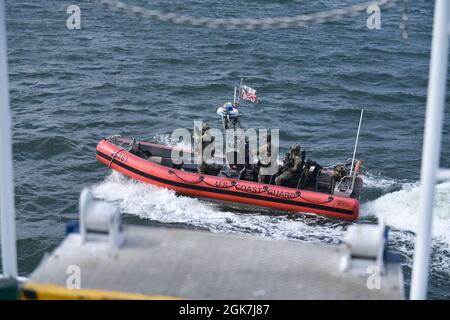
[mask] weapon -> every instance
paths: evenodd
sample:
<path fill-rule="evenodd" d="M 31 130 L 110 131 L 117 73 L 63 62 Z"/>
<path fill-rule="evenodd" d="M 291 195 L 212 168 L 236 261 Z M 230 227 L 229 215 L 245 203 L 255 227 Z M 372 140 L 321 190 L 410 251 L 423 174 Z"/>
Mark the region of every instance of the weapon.
<path fill-rule="evenodd" d="M 292 160 L 293 160 L 291 155 L 289 152 L 285 154 L 285 157 L 282 162 L 282 166 L 281 167 L 282 171 L 287 168 L 291 166 L 292 164 Z"/>

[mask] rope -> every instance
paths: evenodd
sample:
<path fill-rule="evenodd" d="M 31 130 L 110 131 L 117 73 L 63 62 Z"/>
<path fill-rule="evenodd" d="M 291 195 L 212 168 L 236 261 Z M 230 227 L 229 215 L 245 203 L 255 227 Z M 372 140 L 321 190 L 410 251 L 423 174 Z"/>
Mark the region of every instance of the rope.
<path fill-rule="evenodd" d="M 198 179 L 198 181 L 189 181 L 183 178 L 176 173 L 176 171 L 170 170 L 168 170 L 168 173 L 171 174 L 175 175 L 177 178 L 186 183 L 193 184 L 197 184 L 202 182 L 204 178 L 203 176 L 199 176 Z"/>
<path fill-rule="evenodd" d="M 300 194 L 299 196 L 300 198 L 307 202 L 315 204 L 325 204 L 333 201 L 335 199 L 331 196 L 329 196 L 327 200 L 327 201 L 320 202 L 312 201 L 303 197 Z"/>
<path fill-rule="evenodd" d="M 150 19 L 163 22 L 167 22 L 175 24 L 196 27 L 233 29 L 243 28 L 241 29 L 255 29 L 259 28 L 264 29 L 298 27 L 303 27 L 308 25 L 336 21 L 347 17 L 351 17 L 366 13 L 367 8 L 372 5 L 376 5 L 380 7 L 390 7 L 400 0 L 378 0 L 366 2 L 338 9 L 334 9 L 308 14 L 287 17 L 265 18 L 246 18 L 242 19 L 234 18 L 214 18 L 196 17 L 188 15 L 182 15 L 173 13 L 169 13 L 128 4 L 118 0 L 94 0 L 108 7 L 109 9 L 131 15 Z"/>
<path fill-rule="evenodd" d="M 113 161 L 119 152 L 120 153 L 122 151 L 127 150 L 125 149 L 129 147 L 128 145 L 127 147 L 123 147 L 114 153 L 108 165 L 108 168 L 111 168 L 111 165 Z"/>
<path fill-rule="evenodd" d="M 113 162 L 113 161 L 117 155 L 121 152 L 125 150 L 130 151 L 127 149 L 131 149 L 135 140 L 134 138 L 125 146 L 120 149 L 114 153 L 108 165 L 109 170 L 110 169 Z M 107 142 L 108 141 L 115 144 L 113 140 L 112 142 L 112 138 L 116 137 L 120 137 L 120 135 L 112 135 L 107 138 Z"/>
<path fill-rule="evenodd" d="M 177 178 L 186 183 L 193 184 L 198 184 L 202 182 L 209 186 L 217 188 L 228 189 L 234 187 L 236 188 L 237 183 L 234 181 L 227 181 L 231 183 L 228 185 L 220 185 L 212 184 L 206 181 L 204 176 L 199 176 L 198 180 L 196 181 L 189 181 L 185 179 L 176 173 L 176 171 L 170 170 L 169 169 L 167 173 L 175 175 Z M 326 201 L 318 202 L 312 201 L 302 196 L 300 191 L 295 191 L 296 196 L 290 199 L 300 198 L 307 202 L 315 204 L 323 204 L 331 202 L 335 199 L 331 195 Z M 283 199 L 286 197 L 279 196 L 275 194 L 268 194 L 270 188 L 266 186 L 264 186 L 261 191 L 251 193 L 256 194 L 266 193 L 270 196 L 272 196 Z"/>
<path fill-rule="evenodd" d="M 216 186 L 218 185 L 212 184 L 210 183 L 205 180 L 203 180 L 204 183 L 210 186 L 215 187 L 226 189 L 228 189 L 232 187 L 235 187 L 236 184 L 235 181 L 227 181 L 230 182 L 230 185 L 224 186 L 226 185 L 222 185 Z"/>

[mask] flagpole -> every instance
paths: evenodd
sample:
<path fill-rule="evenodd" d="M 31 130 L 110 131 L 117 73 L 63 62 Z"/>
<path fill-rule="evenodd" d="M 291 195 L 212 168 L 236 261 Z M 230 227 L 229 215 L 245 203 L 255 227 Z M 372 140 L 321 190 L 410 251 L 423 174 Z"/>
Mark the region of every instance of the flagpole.
<path fill-rule="evenodd" d="M 243 78 L 241 78 L 239 88 L 239 93 L 238 98 L 237 105 L 239 105 L 241 94 L 241 89 L 243 81 Z"/>

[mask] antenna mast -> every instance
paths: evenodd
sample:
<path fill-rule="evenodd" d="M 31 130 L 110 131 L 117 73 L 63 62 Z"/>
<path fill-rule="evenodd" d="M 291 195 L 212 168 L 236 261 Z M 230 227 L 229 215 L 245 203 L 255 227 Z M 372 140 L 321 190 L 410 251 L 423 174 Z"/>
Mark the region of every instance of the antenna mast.
<path fill-rule="evenodd" d="M 354 149 L 352 159 L 350 174 L 350 176 L 352 176 L 354 167 L 354 165 L 358 143 L 360 132 L 362 121 L 364 110 L 365 109 L 361 109 L 360 119 L 359 122 L 357 134 Z"/>

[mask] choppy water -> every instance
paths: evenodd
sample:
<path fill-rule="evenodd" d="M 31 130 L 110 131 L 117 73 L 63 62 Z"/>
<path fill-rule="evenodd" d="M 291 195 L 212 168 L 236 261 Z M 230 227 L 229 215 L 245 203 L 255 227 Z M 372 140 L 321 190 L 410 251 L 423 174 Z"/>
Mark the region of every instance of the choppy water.
<path fill-rule="evenodd" d="M 77 218 L 77 200 L 81 189 L 89 185 L 98 196 L 118 203 L 129 223 L 158 224 L 207 229 L 215 232 L 248 233 L 269 238 L 332 243 L 339 243 L 348 224 L 319 218 L 270 216 L 267 210 L 256 213 L 211 204 L 190 198 L 176 197 L 172 192 L 133 182 L 116 173 L 110 173 L 95 160 L 95 144 L 104 136 L 117 133 L 164 140 L 173 129 L 181 127 L 191 128 L 194 120 L 202 119 L 220 127 L 214 109 L 221 103 L 231 98 L 232 88 L 242 76 L 261 94 L 262 104 L 243 108 L 242 124 L 249 127 L 280 128 L 284 149 L 294 142 L 300 142 L 310 157 L 326 165 L 350 157 L 360 109 L 366 109 L 359 151 L 364 163 L 366 189 L 362 197 L 362 222 L 372 222 L 382 215 L 392 230 L 389 245 L 403 253 L 407 287 L 409 283 L 418 196 L 418 185 L 432 22 L 432 4 L 425 0 L 412 2 L 409 27 L 410 39 L 402 42 L 398 28 L 400 7 L 382 11 L 382 29 L 374 31 L 366 29 L 366 15 L 337 22 L 297 29 L 252 31 L 240 30 L 229 31 L 197 29 L 147 21 L 112 12 L 92 2 L 76 1 L 82 12 L 82 30 L 68 30 L 65 23 L 67 6 L 74 2 L 49 0 L 44 2 L 26 0 L 21 2 L 7 1 L 11 103 L 14 125 L 14 147 L 20 272 L 25 275 L 34 268 L 46 252 L 55 247 L 64 236 L 64 223 Z M 231 0 L 224 3 L 209 1 L 141 1 L 131 2 L 162 10 L 208 17 L 255 17 L 292 15 L 355 3 L 355 1 L 244 1 Z M 429 294 L 433 298 L 450 298 L 450 184 L 440 184 L 438 188 L 434 226 L 433 254 Z M 450 111 L 446 112 L 442 165 L 450 166 Z"/>

